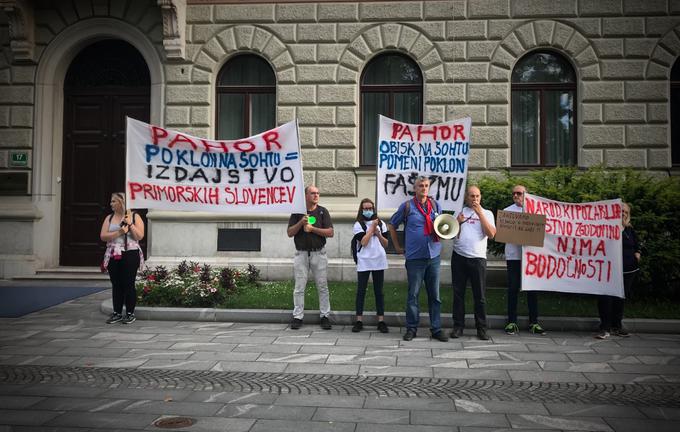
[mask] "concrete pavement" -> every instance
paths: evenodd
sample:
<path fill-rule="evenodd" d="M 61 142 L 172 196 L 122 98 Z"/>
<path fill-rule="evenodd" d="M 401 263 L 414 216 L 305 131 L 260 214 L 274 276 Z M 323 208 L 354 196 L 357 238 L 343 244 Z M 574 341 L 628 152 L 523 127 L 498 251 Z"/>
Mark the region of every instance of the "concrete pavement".
<path fill-rule="evenodd" d="M 640 333 L 626 339 L 595 340 L 589 332 L 551 331 L 544 337 L 526 333 L 509 337 L 500 330 L 490 330 L 491 341 L 477 341 L 472 329 L 462 338 L 444 343 L 428 339 L 424 328 L 412 342 L 402 342 L 403 328 L 391 327 L 389 335 L 378 333 L 372 325 L 360 333 L 351 333 L 349 325 L 336 324 L 331 331 L 323 331 L 315 324 L 307 324 L 295 332 L 284 323 L 254 323 L 139 320 L 131 325 L 105 325 L 101 306 L 111 295 L 107 290 L 19 318 L 0 319 L 0 431 L 106 431 L 161 430 L 153 424 L 159 420 L 181 424 L 180 416 L 192 419 L 193 425 L 174 430 L 199 431 L 481 431 L 515 430 L 662 431 L 680 430 L 680 335 Z"/>

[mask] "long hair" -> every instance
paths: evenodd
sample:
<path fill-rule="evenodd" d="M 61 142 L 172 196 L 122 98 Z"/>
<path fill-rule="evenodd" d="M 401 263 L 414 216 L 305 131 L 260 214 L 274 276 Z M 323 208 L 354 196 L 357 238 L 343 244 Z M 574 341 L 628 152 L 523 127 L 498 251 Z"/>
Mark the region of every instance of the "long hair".
<path fill-rule="evenodd" d="M 631 209 L 629 204 L 624 202 L 622 204 L 622 224 L 624 228 L 627 227 L 631 227 Z M 628 212 L 628 214 L 627 215 L 623 213 L 623 208 L 627 208 Z"/>
<path fill-rule="evenodd" d="M 365 220 L 362 213 L 363 209 L 363 205 L 366 203 L 370 203 L 373 207 L 373 211 L 374 213 L 370 220 L 376 219 L 377 217 L 377 209 L 373 201 L 369 198 L 364 198 L 361 202 L 358 210 L 356 220 L 357 222 L 361 222 Z"/>

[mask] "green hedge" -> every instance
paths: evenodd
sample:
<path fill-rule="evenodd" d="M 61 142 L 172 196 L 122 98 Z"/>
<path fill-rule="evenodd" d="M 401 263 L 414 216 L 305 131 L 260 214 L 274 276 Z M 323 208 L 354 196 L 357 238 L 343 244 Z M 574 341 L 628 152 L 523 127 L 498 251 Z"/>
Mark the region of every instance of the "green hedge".
<path fill-rule="evenodd" d="M 571 168 L 557 168 L 532 172 L 525 176 L 516 176 L 507 171 L 501 176 L 487 176 L 471 179 L 471 184 L 478 184 L 482 192 L 482 206 L 495 212 L 511 204 L 511 189 L 516 184 L 524 184 L 530 193 L 552 199 L 567 202 L 581 202 L 620 198 L 631 205 L 632 223 L 643 246 L 640 277 L 635 288 L 636 295 L 680 301 L 680 177 L 656 177 L 644 172 L 629 170 L 605 170 L 601 168 L 592 168 L 584 171 Z M 488 246 L 495 254 L 502 254 L 504 244 L 491 241 Z"/>

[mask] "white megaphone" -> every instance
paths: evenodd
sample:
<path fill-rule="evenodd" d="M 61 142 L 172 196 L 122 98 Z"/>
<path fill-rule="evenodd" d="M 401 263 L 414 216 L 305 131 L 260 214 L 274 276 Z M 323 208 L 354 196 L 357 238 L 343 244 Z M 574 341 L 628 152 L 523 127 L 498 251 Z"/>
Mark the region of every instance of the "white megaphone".
<path fill-rule="evenodd" d="M 445 213 L 436 217 L 433 223 L 435 232 L 440 238 L 445 239 L 451 239 L 455 237 L 459 232 L 460 226 L 456 218 L 452 215 Z"/>

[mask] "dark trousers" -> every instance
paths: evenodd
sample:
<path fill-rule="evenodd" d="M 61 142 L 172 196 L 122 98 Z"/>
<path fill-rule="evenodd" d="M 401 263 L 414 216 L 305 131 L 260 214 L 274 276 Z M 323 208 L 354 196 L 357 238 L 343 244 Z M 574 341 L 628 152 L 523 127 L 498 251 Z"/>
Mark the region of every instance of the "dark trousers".
<path fill-rule="evenodd" d="M 112 286 L 112 299 L 114 312 L 121 314 L 124 303 L 127 313 L 134 313 L 136 302 L 135 278 L 140 264 L 139 249 L 125 251 L 120 260 L 116 260 L 112 257 L 108 265 L 108 270 Z"/>
<path fill-rule="evenodd" d="M 466 285 L 469 278 L 471 283 L 474 302 L 474 312 L 476 328 L 486 329 L 485 295 L 486 283 L 486 274 L 487 260 L 483 258 L 466 258 L 453 251 L 451 264 L 453 293 L 453 322 L 454 328 L 465 328 L 465 305 L 464 301 Z"/>
<path fill-rule="evenodd" d="M 373 271 L 369 271 L 357 272 L 358 281 L 356 299 L 356 315 L 359 316 L 363 315 L 364 303 L 369 277 L 372 272 L 373 288 L 375 297 L 376 311 L 378 316 L 384 316 L 384 296 L 383 292 L 384 276 L 384 270 L 375 270 Z"/>
<path fill-rule="evenodd" d="M 507 268 L 508 300 L 507 309 L 508 323 L 517 323 L 517 311 L 518 297 L 521 287 L 521 260 L 506 260 Z M 538 323 L 538 308 L 537 293 L 534 291 L 526 291 L 529 314 L 529 324 L 534 324 Z"/>
<path fill-rule="evenodd" d="M 598 298 L 598 311 L 600 319 L 600 330 L 606 331 L 610 331 L 613 329 L 621 329 L 624 310 L 624 299 L 613 296 L 600 295 Z M 624 283 L 624 292 L 627 299 L 631 298 L 632 292 L 632 287 L 637 276 L 637 272 L 632 273 L 624 273 L 623 277 Z"/>

